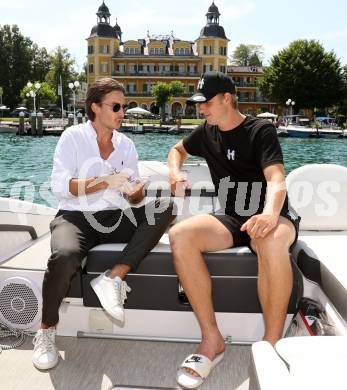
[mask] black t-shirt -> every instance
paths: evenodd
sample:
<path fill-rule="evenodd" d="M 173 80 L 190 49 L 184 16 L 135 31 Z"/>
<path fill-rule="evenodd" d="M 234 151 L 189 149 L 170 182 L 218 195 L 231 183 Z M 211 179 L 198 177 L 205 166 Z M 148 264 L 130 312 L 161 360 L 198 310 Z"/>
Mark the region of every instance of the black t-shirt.
<path fill-rule="evenodd" d="M 250 216 L 263 212 L 266 192 L 266 181 L 263 171 L 267 166 L 279 163 L 283 164 L 283 154 L 277 136 L 276 128 L 268 121 L 246 116 L 244 121 L 237 127 L 228 131 L 220 131 L 218 126 L 209 125 L 205 122 L 197 127 L 193 132 L 183 139 L 183 146 L 189 154 L 205 158 L 211 173 L 212 179 L 216 189 L 222 209 L 227 214 L 235 216 L 242 221 L 247 220 Z M 288 200 L 286 196 L 284 207 L 288 208 Z"/>

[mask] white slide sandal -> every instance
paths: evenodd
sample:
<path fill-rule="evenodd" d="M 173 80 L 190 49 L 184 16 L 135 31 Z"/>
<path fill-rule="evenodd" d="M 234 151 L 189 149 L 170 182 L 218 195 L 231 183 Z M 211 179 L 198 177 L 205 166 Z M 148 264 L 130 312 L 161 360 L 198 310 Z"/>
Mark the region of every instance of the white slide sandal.
<path fill-rule="evenodd" d="M 199 354 L 192 354 L 186 357 L 178 370 L 176 379 L 178 384 L 182 387 L 186 389 L 194 389 L 202 385 L 205 380 L 211 372 L 214 367 L 222 360 L 224 356 L 224 352 L 217 355 L 213 361 L 203 355 Z M 190 375 L 186 370 L 187 367 L 195 371 L 199 376 Z"/>

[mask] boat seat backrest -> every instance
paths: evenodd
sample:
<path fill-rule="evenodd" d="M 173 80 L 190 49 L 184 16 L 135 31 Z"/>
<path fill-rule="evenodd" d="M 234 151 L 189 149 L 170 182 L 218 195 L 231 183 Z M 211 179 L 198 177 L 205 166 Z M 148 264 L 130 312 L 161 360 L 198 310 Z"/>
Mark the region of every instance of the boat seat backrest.
<path fill-rule="evenodd" d="M 300 230 L 309 231 L 336 231 L 347 230 L 347 168 L 333 164 L 313 164 L 306 165 L 292 171 L 287 177 L 286 181 L 290 203 L 302 218 L 300 226 Z"/>
<path fill-rule="evenodd" d="M 176 223 L 195 215 L 210 213 L 214 210 L 213 194 L 215 190 L 211 178 L 209 170 L 206 164 L 196 165 L 198 164 L 192 165 L 187 164 L 182 167 L 182 171 L 187 175 L 187 180 L 191 187 L 191 196 L 181 197 L 174 197 L 173 199 L 176 205 L 176 217 L 174 223 Z M 156 161 L 141 161 L 139 164 L 139 168 L 140 176 L 149 180 L 148 191 L 149 194 L 156 194 L 158 190 L 162 190 L 164 194 L 169 195 L 168 172 L 168 168 L 165 163 Z M 205 192 L 206 195 L 200 196 L 201 192 Z M 148 201 L 154 198 L 149 198 Z M 207 191 L 210 195 L 206 194 Z"/>

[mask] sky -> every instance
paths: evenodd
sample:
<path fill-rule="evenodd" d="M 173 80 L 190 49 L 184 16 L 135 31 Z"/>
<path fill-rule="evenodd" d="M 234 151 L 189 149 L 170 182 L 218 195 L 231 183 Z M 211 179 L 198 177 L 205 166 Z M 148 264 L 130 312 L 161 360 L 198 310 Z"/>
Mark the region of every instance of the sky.
<path fill-rule="evenodd" d="M 220 23 L 224 28 L 229 41 L 229 56 L 240 43 L 263 45 L 265 57 L 264 63 L 268 64 L 272 56 L 296 39 L 312 39 L 319 40 L 327 51 L 333 50 L 343 66 L 347 64 L 347 0 L 290 0 L 215 0 L 221 14 Z M 57 1 L 45 0 L 0 0 L 0 25 L 9 24 L 17 24 L 22 34 L 27 36 L 41 47 L 45 47 L 50 51 L 59 46 L 66 47 L 76 60 L 77 69 L 81 71 L 86 58 L 87 44 L 86 39 L 97 20 L 96 13 L 103 0 L 61 0 Z M 116 18 L 123 32 L 123 40 L 144 38 L 149 29 L 150 34 L 170 34 L 172 30 L 175 37 L 193 41 L 198 38 L 201 29 L 206 23 L 206 13 L 213 0 L 176 0 L 168 1 L 156 0 L 128 1 L 104 0 L 111 13 L 111 25 L 115 25 Z"/>

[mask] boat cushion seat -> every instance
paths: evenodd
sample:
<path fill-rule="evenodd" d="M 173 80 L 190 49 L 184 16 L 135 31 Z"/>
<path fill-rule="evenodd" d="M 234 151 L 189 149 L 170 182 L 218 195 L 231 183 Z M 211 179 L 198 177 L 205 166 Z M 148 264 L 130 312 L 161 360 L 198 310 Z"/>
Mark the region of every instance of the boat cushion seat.
<path fill-rule="evenodd" d="M 306 336 L 304 337 L 290 337 L 279 340 L 273 348 L 269 342 L 263 341 L 256 342 L 252 345 L 249 390 L 290 389 L 306 389 L 310 388 L 322 390 L 332 388 L 345 388 L 346 377 L 345 372 L 345 368 L 347 364 L 347 338 L 344 336 Z"/>
<path fill-rule="evenodd" d="M 298 242 L 293 252 L 293 254 L 300 269 L 303 273 L 305 277 L 319 284 L 324 292 L 334 305 L 343 318 L 347 321 L 347 256 L 344 250 L 347 243 L 347 231 L 339 232 L 302 232 L 300 233 Z"/>
<path fill-rule="evenodd" d="M 347 362 L 347 338 L 343 336 L 319 336 L 313 337 L 307 336 L 305 337 L 297 337 L 285 338 L 277 342 L 275 346 L 276 351 L 288 366 L 288 368 L 292 382 L 293 388 L 310 388 L 321 389 L 334 388 L 338 383 L 340 388 L 345 387 L 346 378 L 345 370 Z"/>
<path fill-rule="evenodd" d="M 261 309 L 257 294 L 257 274 L 258 270 L 257 257 L 246 247 L 239 247 L 215 252 L 211 252 L 204 255 L 212 279 L 213 301 L 215 310 L 221 312 L 260 313 Z M 135 309 L 184 311 L 185 310 L 192 310 L 183 292 L 179 292 L 179 283 L 174 266 L 168 236 L 164 234 L 160 241 L 142 261 L 135 273 L 128 274 L 127 281 L 132 290 L 127 299 L 125 307 Z M 83 294 L 83 305 L 93 307 L 100 306 L 98 299 L 90 287 L 90 281 L 99 274 L 110 268 L 115 264 L 126 244 L 102 244 L 91 249 L 88 253 L 85 272 L 82 276 Z M 302 281 L 294 263 L 293 268 L 296 276 L 292 295 L 288 311 L 292 314 L 295 310 L 297 301 L 302 297 Z"/>
<path fill-rule="evenodd" d="M 347 188 L 347 167 L 332 164 L 313 164 L 303 166 L 289 173 L 286 180 L 291 204 L 302 218 L 300 225 L 299 240 L 293 252 L 293 256 L 305 276 L 309 279 L 317 282 L 342 316 L 347 322 L 347 256 L 345 250 L 347 242 L 347 204 L 346 200 Z"/>
<path fill-rule="evenodd" d="M 246 247 L 239 247 L 206 254 L 205 256 L 211 275 L 216 276 L 257 276 L 257 257 Z M 168 234 L 164 234 L 158 243 L 141 263 L 136 271 L 137 274 L 174 275 L 176 275 L 172 258 Z M 87 254 L 86 273 L 100 273 L 113 266 L 117 261 L 126 244 L 103 244 L 94 247 Z"/>

